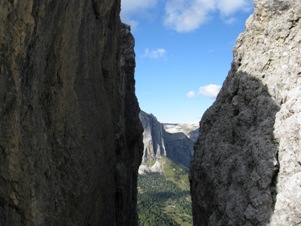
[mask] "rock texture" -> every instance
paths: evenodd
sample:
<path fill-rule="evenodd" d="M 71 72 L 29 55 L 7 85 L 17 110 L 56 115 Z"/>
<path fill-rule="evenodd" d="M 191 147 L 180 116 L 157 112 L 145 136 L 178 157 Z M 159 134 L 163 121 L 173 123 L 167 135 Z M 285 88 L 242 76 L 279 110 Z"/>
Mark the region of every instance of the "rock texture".
<path fill-rule="evenodd" d="M 120 1 L 105 0 L 101 1 L 94 0 L 90 1 L 68 0 L 56 1 L 46 0 L 12 1 L 0 0 L 0 157 L 0 226 L 34 226 L 57 225 L 67 226 L 126 225 L 137 225 L 136 201 L 138 168 L 142 155 L 142 127 L 138 117 L 139 109 L 134 91 L 134 69 L 135 65 L 133 47 L 134 42 L 127 26 L 121 25 L 119 17 Z"/>
<path fill-rule="evenodd" d="M 164 141 L 166 149 L 166 156 L 170 159 L 176 163 L 180 164 L 187 167 L 189 166 L 192 158 L 194 142 L 188 138 L 185 134 L 180 132 L 178 133 L 171 133 L 165 132 L 164 137 Z"/>
<path fill-rule="evenodd" d="M 166 156 L 166 150 L 164 144 L 164 129 L 162 125 L 157 119 L 154 115 L 141 111 L 139 115 L 142 124 L 144 129 L 143 136 L 144 149 L 143 154 L 142 162 L 144 163 L 149 160 L 154 160 L 162 156 Z"/>
<path fill-rule="evenodd" d="M 194 157 L 191 166 L 190 178 L 193 209 L 194 225 L 200 226 L 204 225 L 219 226 L 231 225 L 294 226 L 301 225 L 301 67 L 301 2 L 285 0 L 256 0 L 254 14 L 247 20 L 245 32 L 238 37 L 234 52 L 234 60 L 228 76 L 214 104 L 205 114 L 200 122 L 201 134 L 196 145 Z"/>
<path fill-rule="evenodd" d="M 165 156 L 177 163 L 187 167 L 190 165 L 191 157 L 192 159 L 194 141 L 189 138 L 190 131 L 196 128 L 192 127 L 193 129 L 187 125 L 185 127 L 182 127 L 178 124 L 170 125 L 172 124 L 161 124 L 154 115 L 146 113 L 142 111 L 140 113 L 140 119 L 142 123 L 144 130 L 143 136 L 144 150 L 143 158 L 142 162 L 144 163 L 155 160 L 163 156 Z M 193 135 L 196 132 L 192 132 Z"/>

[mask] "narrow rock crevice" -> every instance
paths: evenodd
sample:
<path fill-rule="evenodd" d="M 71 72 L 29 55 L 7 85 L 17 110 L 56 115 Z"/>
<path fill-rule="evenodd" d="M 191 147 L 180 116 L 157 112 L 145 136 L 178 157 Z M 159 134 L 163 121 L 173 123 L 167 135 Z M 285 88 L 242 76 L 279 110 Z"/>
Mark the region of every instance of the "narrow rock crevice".
<path fill-rule="evenodd" d="M 92 6 L 95 18 L 97 21 L 100 17 L 100 14 L 99 13 L 97 0 L 91 0 L 92 2 Z"/>

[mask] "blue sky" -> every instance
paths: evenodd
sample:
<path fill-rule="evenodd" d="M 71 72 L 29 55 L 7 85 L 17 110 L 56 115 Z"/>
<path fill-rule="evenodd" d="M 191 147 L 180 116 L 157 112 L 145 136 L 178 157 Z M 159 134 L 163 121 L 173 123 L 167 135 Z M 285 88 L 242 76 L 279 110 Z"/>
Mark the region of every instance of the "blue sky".
<path fill-rule="evenodd" d="M 135 76 L 136 82 L 136 93 L 141 109 L 156 116 L 160 122 L 182 123 L 187 122 L 198 122 L 204 112 L 213 102 L 229 71 L 232 60 L 232 49 L 238 36 L 244 29 L 245 22 L 253 10 L 253 0 L 247 0 L 131 0 L 122 0 L 121 20 L 131 25 L 133 34 L 135 38 L 136 66 Z"/>

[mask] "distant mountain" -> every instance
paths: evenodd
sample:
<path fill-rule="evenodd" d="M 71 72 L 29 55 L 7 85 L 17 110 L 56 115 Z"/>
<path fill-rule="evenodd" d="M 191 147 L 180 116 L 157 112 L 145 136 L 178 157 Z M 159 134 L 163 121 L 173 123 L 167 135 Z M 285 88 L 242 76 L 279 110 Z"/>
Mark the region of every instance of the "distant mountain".
<path fill-rule="evenodd" d="M 141 111 L 139 116 L 141 121 L 144 128 L 143 138 L 144 148 L 144 152 L 142 161 L 142 165 L 144 165 L 148 162 L 151 162 L 161 158 L 161 157 L 165 156 L 176 163 L 186 167 L 188 167 L 190 163 L 193 153 L 193 149 L 194 143 L 198 135 L 198 124 L 176 124 L 160 123 L 154 115 L 145 113 L 146 112 Z"/>
<path fill-rule="evenodd" d="M 199 133 L 199 123 L 184 123 L 180 124 L 172 123 L 163 123 L 164 128 L 167 132 L 172 133 L 183 133 L 190 139 L 194 142 L 197 140 Z"/>
<path fill-rule="evenodd" d="M 139 115 L 141 121 L 144 129 L 143 136 L 144 150 L 143 154 L 142 163 L 146 163 L 147 161 L 154 160 L 162 156 L 166 156 L 166 149 L 165 149 L 163 137 L 164 137 L 164 130 L 163 126 L 157 119 L 154 115 L 145 113 L 146 112 L 141 111 Z"/>
<path fill-rule="evenodd" d="M 138 189 L 138 204 L 139 226 L 159 225 L 162 226 L 192 226 L 192 211 L 188 175 L 189 169 L 188 169 L 193 153 L 194 142 L 198 136 L 198 124 L 180 124 L 160 123 L 154 115 L 141 111 L 139 116 L 144 128 L 143 138 L 144 148 L 143 161 L 139 168 Z"/>

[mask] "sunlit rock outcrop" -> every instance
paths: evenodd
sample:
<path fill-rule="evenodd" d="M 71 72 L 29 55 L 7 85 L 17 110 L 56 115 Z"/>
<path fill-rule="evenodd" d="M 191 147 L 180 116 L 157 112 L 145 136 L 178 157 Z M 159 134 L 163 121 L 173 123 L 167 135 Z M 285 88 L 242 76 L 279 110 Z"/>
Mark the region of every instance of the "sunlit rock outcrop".
<path fill-rule="evenodd" d="M 154 115 L 146 113 L 142 111 L 140 113 L 140 119 L 142 123 L 144 129 L 143 136 L 144 150 L 142 163 L 146 163 L 149 161 L 153 161 L 160 158 L 164 156 L 167 157 L 178 164 L 188 167 L 192 158 L 194 141 L 193 139 L 198 132 L 195 131 L 198 125 L 190 124 L 168 124 L 160 123 Z M 142 171 L 144 167 L 140 167 Z"/>
<path fill-rule="evenodd" d="M 254 14 L 247 20 L 245 32 L 238 37 L 234 52 L 234 59 L 231 70 L 214 104 L 204 115 L 200 124 L 200 136 L 197 142 L 191 168 L 190 177 L 193 208 L 194 225 L 198 226 L 207 225 L 213 226 L 240 225 L 270 225 L 274 226 L 293 225 L 300 225 L 301 221 L 301 77 L 301 2 L 285 0 L 256 0 Z"/>

